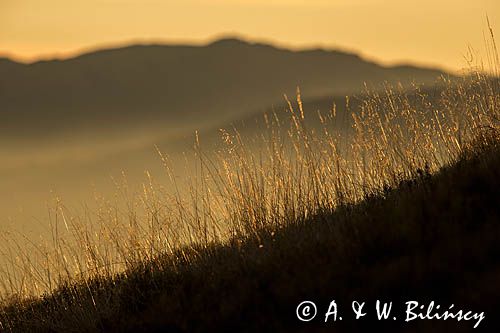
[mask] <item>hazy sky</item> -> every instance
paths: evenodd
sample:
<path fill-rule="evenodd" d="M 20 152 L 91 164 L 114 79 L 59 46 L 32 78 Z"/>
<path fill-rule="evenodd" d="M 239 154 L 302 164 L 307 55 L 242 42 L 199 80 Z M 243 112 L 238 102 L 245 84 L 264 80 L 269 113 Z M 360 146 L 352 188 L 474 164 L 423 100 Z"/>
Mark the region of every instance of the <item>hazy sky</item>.
<path fill-rule="evenodd" d="M 496 34 L 500 36 L 500 0 L 279 0 L 32 0 L 0 0 L 0 53 L 24 60 L 31 60 L 41 57 L 66 56 L 88 49 L 110 45 L 119 45 L 131 42 L 179 42 L 202 43 L 225 34 L 242 36 L 251 39 L 271 41 L 290 47 L 317 46 L 346 49 L 360 52 L 366 57 L 387 63 L 400 62 L 435 65 L 456 70 L 464 65 L 463 57 L 469 45 L 479 50 L 483 45 L 483 33 L 486 29 L 486 13 L 490 16 Z"/>

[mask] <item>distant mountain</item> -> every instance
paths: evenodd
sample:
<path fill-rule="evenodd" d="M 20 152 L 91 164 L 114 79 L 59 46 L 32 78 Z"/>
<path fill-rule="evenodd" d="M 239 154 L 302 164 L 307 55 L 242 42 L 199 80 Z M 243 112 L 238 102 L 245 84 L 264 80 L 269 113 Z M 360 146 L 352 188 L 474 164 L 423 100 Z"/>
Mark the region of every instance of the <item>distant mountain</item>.
<path fill-rule="evenodd" d="M 300 86 L 305 96 L 311 98 L 350 94 L 360 90 L 365 82 L 375 87 L 386 81 L 407 83 L 412 80 L 421 83 L 434 84 L 438 76 L 445 73 L 438 70 L 407 66 L 385 67 L 365 60 L 356 55 L 337 51 L 316 49 L 293 51 L 256 43 L 251 43 L 236 39 L 222 39 L 205 46 L 169 45 L 137 45 L 120 48 L 97 51 L 66 60 L 41 61 L 30 64 L 23 64 L 0 58 L 0 136 L 7 139 L 32 137 L 57 136 L 67 133 L 85 132 L 89 134 L 116 129 L 147 128 L 151 126 L 163 127 L 167 130 L 178 128 L 194 129 L 241 117 L 283 102 L 283 93 L 294 95 L 296 87 Z"/>

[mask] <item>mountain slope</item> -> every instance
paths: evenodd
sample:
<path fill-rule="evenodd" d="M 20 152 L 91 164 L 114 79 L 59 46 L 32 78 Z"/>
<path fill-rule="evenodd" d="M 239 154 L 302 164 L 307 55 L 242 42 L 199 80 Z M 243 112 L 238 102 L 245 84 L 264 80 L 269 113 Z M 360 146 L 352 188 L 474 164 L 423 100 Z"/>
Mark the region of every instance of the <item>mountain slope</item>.
<path fill-rule="evenodd" d="M 293 95 L 298 85 L 309 98 L 349 94 L 359 90 L 365 81 L 378 87 L 383 81 L 414 81 L 431 84 L 443 73 L 437 70 L 403 66 L 388 68 L 366 61 L 355 55 L 336 51 L 316 50 L 292 51 L 261 44 L 253 44 L 235 39 L 224 39 L 205 46 L 165 45 L 138 45 L 89 53 L 71 59 L 46 61 L 25 65 L 4 59 L 0 61 L 0 132 L 6 137 L 44 136 L 93 130 L 109 130 L 125 125 L 136 128 L 155 125 L 167 130 L 182 127 L 189 129 L 198 128 L 206 124 L 215 124 L 223 120 L 234 119 L 281 102 L 283 93 Z"/>
<path fill-rule="evenodd" d="M 210 331 L 339 332 L 364 331 L 375 328 L 387 331 L 422 332 L 470 332 L 479 321 L 479 331 L 497 332 L 500 325 L 496 313 L 500 305 L 498 299 L 500 215 L 499 205 L 500 157 L 498 143 L 486 148 L 477 147 L 454 164 L 433 175 L 422 173 L 415 179 L 404 181 L 397 187 L 369 197 L 355 205 L 343 206 L 331 212 L 325 212 L 304 221 L 297 221 L 277 230 L 262 230 L 257 236 L 221 244 L 182 249 L 175 253 L 147 262 L 115 279 L 97 279 L 88 283 L 64 286 L 55 293 L 40 300 L 7 306 L 0 311 L 0 320 L 4 329 L 16 332 L 90 331 L 123 332 L 201 332 Z M 405 305 L 406 301 L 417 301 L 424 305 L 434 301 L 444 309 L 455 303 L 455 309 L 484 313 L 484 320 L 415 320 L 405 323 Z M 318 316 L 310 322 L 300 322 L 296 316 L 296 306 L 304 300 L 314 301 L 318 307 Z M 393 302 L 393 312 L 398 320 L 376 320 L 375 302 L 378 298 L 383 302 Z M 331 300 L 336 300 L 343 321 L 323 320 Z M 366 303 L 366 316 L 356 321 L 350 306 L 353 300 Z M 443 313 L 435 309 L 432 313 Z"/>

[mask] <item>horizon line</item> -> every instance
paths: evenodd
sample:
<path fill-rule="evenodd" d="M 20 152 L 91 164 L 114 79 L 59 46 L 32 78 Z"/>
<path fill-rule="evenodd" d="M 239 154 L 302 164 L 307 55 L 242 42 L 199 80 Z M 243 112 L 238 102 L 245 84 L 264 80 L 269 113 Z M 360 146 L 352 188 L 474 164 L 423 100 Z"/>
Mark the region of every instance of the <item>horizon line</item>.
<path fill-rule="evenodd" d="M 269 46 L 276 49 L 294 52 L 320 51 L 329 52 L 338 52 L 355 56 L 367 62 L 371 62 L 384 67 L 398 67 L 407 66 L 435 70 L 450 74 L 458 74 L 461 70 L 447 67 L 436 63 L 417 61 L 408 59 L 390 60 L 384 60 L 375 56 L 369 56 L 360 51 L 351 48 L 314 43 L 298 45 L 294 45 L 277 41 L 269 38 L 253 38 L 234 33 L 223 33 L 199 40 L 189 39 L 164 39 L 154 38 L 150 39 L 146 38 L 134 38 L 122 41 L 99 43 L 89 46 L 78 47 L 72 50 L 39 54 L 32 57 L 24 57 L 8 51 L 0 51 L 0 59 L 4 59 L 21 64 L 28 65 L 35 64 L 40 62 L 61 61 L 69 60 L 90 54 L 111 50 L 123 49 L 128 47 L 141 46 L 168 46 L 173 47 L 177 46 L 192 47 L 207 47 L 217 42 L 225 40 L 234 40 L 239 41 L 245 44 Z"/>

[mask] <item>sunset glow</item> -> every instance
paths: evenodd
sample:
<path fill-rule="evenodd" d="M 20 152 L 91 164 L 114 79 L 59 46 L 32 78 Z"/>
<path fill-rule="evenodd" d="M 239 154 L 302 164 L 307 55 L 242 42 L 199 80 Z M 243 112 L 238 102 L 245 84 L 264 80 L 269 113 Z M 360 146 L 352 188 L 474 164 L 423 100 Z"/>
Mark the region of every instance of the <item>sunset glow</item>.
<path fill-rule="evenodd" d="M 359 52 L 365 57 L 386 63 L 408 62 L 436 66 L 456 70 L 464 66 L 464 56 L 469 46 L 478 51 L 482 48 L 487 14 L 496 32 L 499 33 L 500 2 L 496 0 L 450 0 L 413 2 L 389 0 L 338 0 L 334 1 L 322 0 L 255 0 L 186 0 L 182 1 L 136 0 L 77 0 L 73 1 L 55 0 L 3 0 L 0 4 L 0 54 L 24 61 L 32 61 L 40 58 L 67 57 L 89 49 L 139 42 L 205 43 L 222 35 L 234 35 L 253 40 L 262 40 L 293 48 L 311 46 L 344 49 Z"/>

